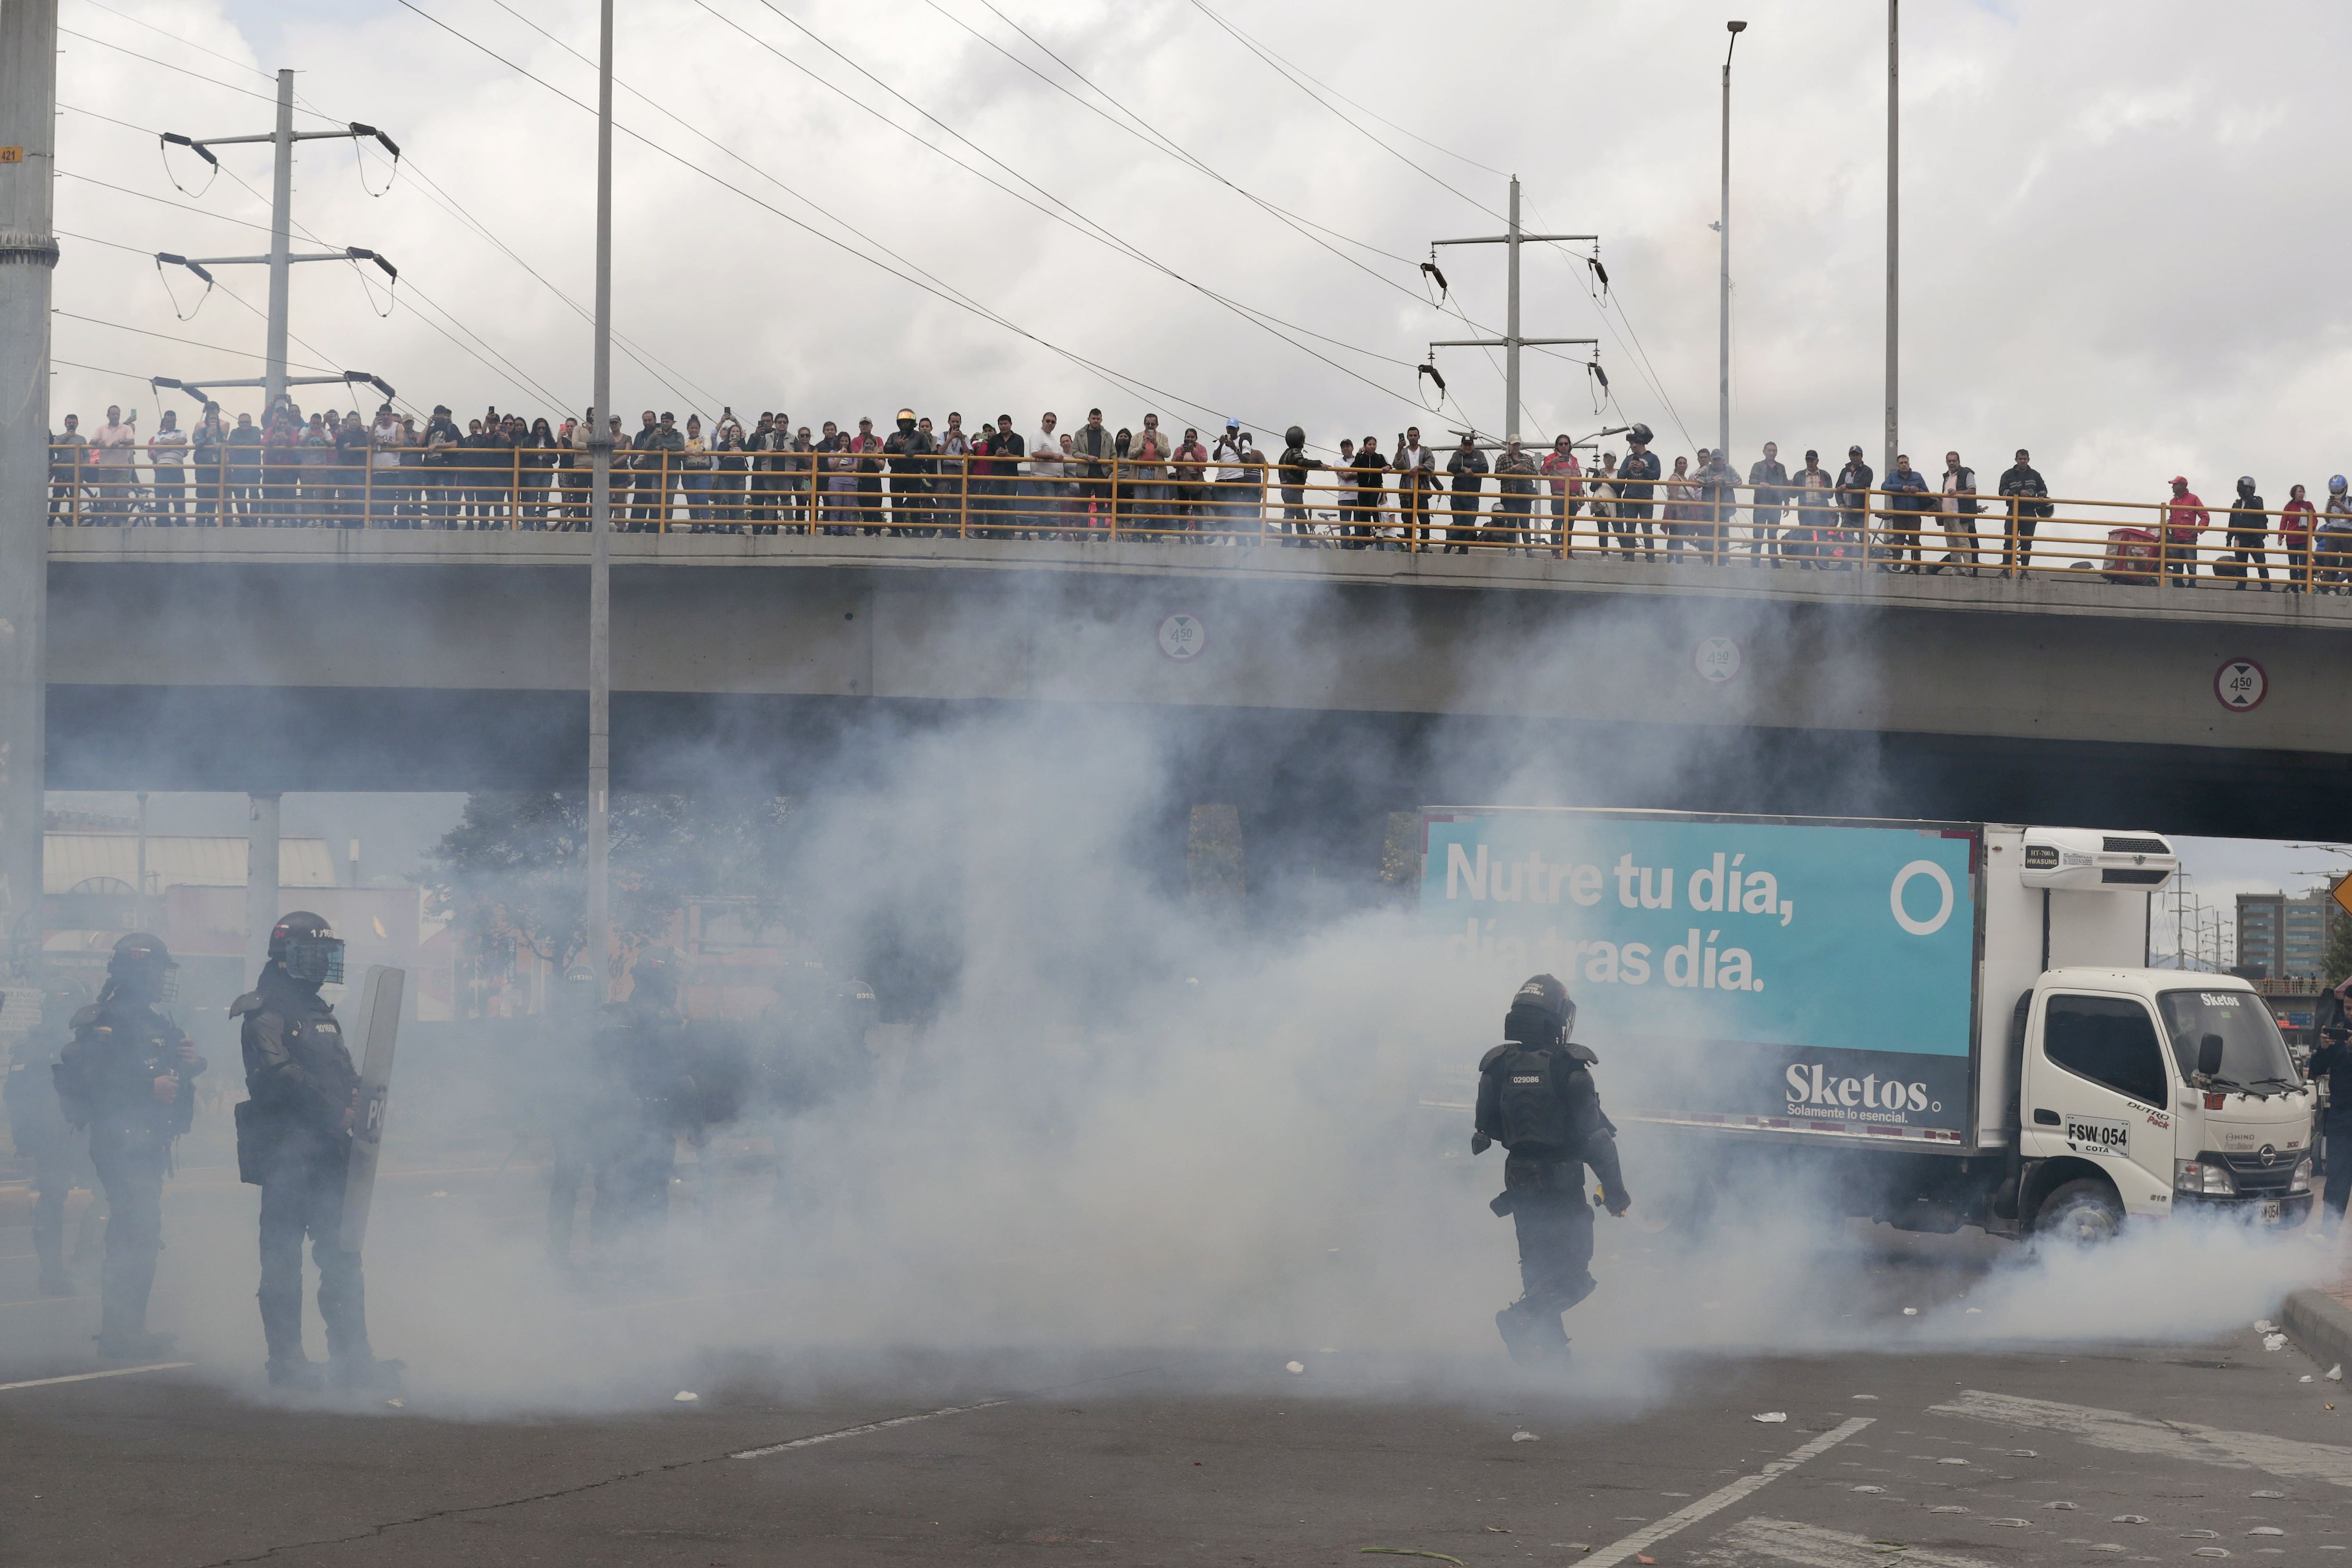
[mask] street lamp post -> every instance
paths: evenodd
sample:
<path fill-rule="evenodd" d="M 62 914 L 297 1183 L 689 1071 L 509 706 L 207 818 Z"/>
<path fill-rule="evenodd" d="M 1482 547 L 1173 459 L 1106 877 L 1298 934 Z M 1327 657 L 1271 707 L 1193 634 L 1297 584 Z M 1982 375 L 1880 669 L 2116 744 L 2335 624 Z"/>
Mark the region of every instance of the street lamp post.
<path fill-rule="evenodd" d="M 1718 226 L 1720 258 L 1719 299 L 1719 358 L 1718 463 L 1729 464 L 1729 412 L 1730 341 L 1729 320 L 1730 284 L 1728 268 L 1729 246 L 1729 170 L 1730 150 L 1729 124 L 1732 52 L 1736 49 L 1737 37 L 1748 27 L 1746 21 L 1733 20 L 1725 24 L 1731 37 L 1722 73 L 1721 143 L 1721 207 Z"/>

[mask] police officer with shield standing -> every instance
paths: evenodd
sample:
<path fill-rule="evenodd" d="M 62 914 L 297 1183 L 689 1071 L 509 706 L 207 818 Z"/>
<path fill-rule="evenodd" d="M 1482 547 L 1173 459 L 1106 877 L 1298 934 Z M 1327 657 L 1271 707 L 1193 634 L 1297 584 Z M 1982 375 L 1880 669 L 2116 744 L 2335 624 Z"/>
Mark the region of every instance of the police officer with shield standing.
<path fill-rule="evenodd" d="M 1560 982 L 1548 973 L 1526 981 L 1515 995 L 1505 1021 L 1505 1040 L 1481 1060 L 1473 1153 L 1500 1142 L 1506 1149 L 1505 1190 L 1489 1206 L 1515 1220 L 1524 1291 L 1522 1299 L 1496 1313 L 1496 1323 L 1514 1361 L 1562 1361 L 1569 1352 L 1560 1315 L 1597 1289 L 1588 1268 L 1594 1249 L 1593 1216 L 1584 1191 L 1583 1167 L 1589 1164 L 1601 1183 L 1601 1200 L 1614 1216 L 1622 1217 L 1631 1201 L 1624 1188 L 1612 1123 L 1602 1111 L 1590 1069 L 1598 1060 L 1589 1047 L 1570 1043 L 1576 1008 Z"/>
<path fill-rule="evenodd" d="M 206 1066 L 180 1027 L 154 1008 L 174 993 L 178 967 L 159 938 L 133 932 L 116 942 L 99 1000 L 73 1016 L 68 1041 L 53 1070 L 60 1107 L 69 1122 L 89 1129 L 90 1156 L 109 1202 L 100 1287 L 100 1356 L 113 1361 L 144 1361 L 170 1352 L 171 1336 L 147 1332 L 145 1318 L 162 1242 L 162 1188 L 173 1142 L 192 1125 L 194 1079 Z"/>
<path fill-rule="evenodd" d="M 330 1376 L 337 1387 L 369 1390 L 396 1389 L 403 1363 L 375 1360 L 367 1337 L 361 1257 L 341 1247 L 347 1173 L 360 1096 L 360 1074 L 320 986 L 342 980 L 344 945 L 320 916 L 299 910 L 283 917 L 271 932 L 268 960 L 256 990 L 236 999 L 229 1011 L 242 1021 L 242 1046 L 249 1099 L 236 1108 L 239 1172 L 242 1180 L 261 1186 L 259 1300 L 271 1386 L 316 1390 L 326 1381 L 303 1348 L 301 1247 L 307 1233 L 319 1272 L 318 1308 L 326 1326 Z"/>

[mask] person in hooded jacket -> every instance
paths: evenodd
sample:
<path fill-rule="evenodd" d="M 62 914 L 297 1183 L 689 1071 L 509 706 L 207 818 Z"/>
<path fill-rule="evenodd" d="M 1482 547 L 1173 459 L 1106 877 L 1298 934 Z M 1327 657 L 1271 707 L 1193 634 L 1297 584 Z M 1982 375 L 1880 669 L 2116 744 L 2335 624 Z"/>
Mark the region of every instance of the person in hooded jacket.
<path fill-rule="evenodd" d="M 319 994 L 321 986 L 342 979 L 343 943 L 316 913 L 296 910 L 276 923 L 257 988 L 231 1003 L 230 1016 L 239 1020 L 248 1099 L 235 1109 L 240 1179 L 260 1186 L 258 1300 L 271 1386 L 309 1390 L 322 1386 L 321 1372 L 304 1352 L 302 1244 L 307 1235 L 320 1276 L 316 1302 L 326 1329 L 331 1376 L 339 1387 L 367 1390 L 396 1389 L 402 1363 L 375 1359 L 367 1335 L 361 1255 L 341 1247 L 341 1218 L 362 1080 L 331 1006 Z"/>
<path fill-rule="evenodd" d="M 1583 1168 L 1589 1164 L 1601 1183 L 1601 1201 L 1620 1218 L 1629 1207 L 1612 1123 L 1602 1110 L 1591 1071 L 1598 1058 L 1589 1048 L 1570 1042 L 1576 1008 L 1560 981 L 1542 973 L 1527 981 L 1515 994 L 1504 1024 L 1505 1041 L 1482 1058 L 1475 1116 L 1474 1156 L 1498 1142 L 1507 1149 L 1503 1191 L 1489 1207 L 1514 1219 L 1525 1293 L 1496 1316 L 1496 1326 L 1515 1361 L 1537 1361 L 1565 1356 L 1568 1347 L 1560 1315 L 1597 1289 L 1589 1268 L 1593 1250 L 1593 1216 L 1584 1191 Z"/>
<path fill-rule="evenodd" d="M 156 1005 L 171 1000 L 177 967 L 161 940 L 140 931 L 117 942 L 98 1001 L 72 1016 L 69 1040 L 52 1070 L 59 1104 L 68 1121 L 89 1131 L 90 1158 L 108 1198 L 98 1349 L 102 1360 L 145 1361 L 169 1352 L 172 1339 L 145 1330 L 146 1312 L 163 1239 L 162 1187 L 173 1142 L 191 1127 L 195 1078 L 207 1065 L 185 1035 Z"/>

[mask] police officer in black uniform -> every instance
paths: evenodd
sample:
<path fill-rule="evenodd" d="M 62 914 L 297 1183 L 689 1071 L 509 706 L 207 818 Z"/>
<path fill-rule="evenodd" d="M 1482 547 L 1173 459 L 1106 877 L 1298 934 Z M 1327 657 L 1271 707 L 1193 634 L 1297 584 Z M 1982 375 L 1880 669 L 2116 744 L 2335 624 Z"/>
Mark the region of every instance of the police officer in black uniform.
<path fill-rule="evenodd" d="M 68 1121 L 89 1131 L 90 1155 L 109 1204 L 100 1281 L 100 1356 L 109 1360 L 148 1360 L 170 1352 L 172 1336 L 147 1332 L 144 1321 L 162 1240 L 162 1186 L 173 1141 L 187 1131 L 193 1119 L 194 1079 L 207 1065 L 177 1025 L 154 1008 L 175 991 L 177 967 L 159 938 L 134 932 L 116 943 L 99 1000 L 72 1016 L 71 1037 L 53 1071 L 58 1100 Z"/>
<path fill-rule="evenodd" d="M 1560 981 L 1540 973 L 1518 988 L 1505 1021 L 1505 1041 L 1481 1061 L 1473 1153 L 1499 1142 L 1506 1147 L 1505 1190 L 1489 1206 L 1515 1220 L 1524 1291 L 1522 1299 L 1496 1313 L 1496 1322 L 1515 1361 L 1564 1358 L 1568 1349 L 1560 1315 L 1597 1288 L 1589 1268 L 1594 1247 L 1593 1216 L 1584 1191 L 1583 1166 L 1590 1164 L 1601 1183 L 1601 1200 L 1620 1218 L 1629 1207 L 1611 1122 L 1601 1110 L 1590 1068 L 1598 1059 L 1588 1047 L 1570 1042 L 1576 1009 Z"/>
<path fill-rule="evenodd" d="M 72 1186 L 95 1187 L 85 1149 L 66 1117 L 57 1089 L 55 1068 L 69 1037 L 68 1021 L 89 1003 L 86 989 L 73 981 L 52 982 L 44 994 L 41 1018 L 18 1046 L 0 1091 L 17 1155 L 32 1163 L 30 1186 L 36 1197 L 31 1228 L 39 1268 L 39 1292 L 46 1296 L 71 1295 L 75 1288 L 67 1268 L 63 1219 Z M 84 1211 L 82 1225 L 86 1234 L 97 1215 L 96 1205 Z"/>
<path fill-rule="evenodd" d="M 330 1375 L 339 1388 L 396 1388 L 402 1363 L 375 1360 L 367 1335 L 361 1255 L 341 1248 L 341 1229 L 352 1129 L 358 1109 L 360 1077 L 331 1006 L 319 994 L 320 985 L 341 981 L 344 944 L 317 914 L 299 910 L 283 917 L 271 932 L 268 961 L 255 991 L 236 998 L 229 1012 L 240 1020 L 248 1100 L 236 1107 L 240 1176 L 262 1188 L 259 1221 L 260 1281 L 258 1293 L 271 1386 L 316 1390 L 325 1381 L 303 1348 L 301 1247 L 307 1233 L 319 1272 L 318 1307 L 326 1327 Z"/>
<path fill-rule="evenodd" d="M 667 1224 L 677 1134 L 693 1121 L 698 1090 L 688 1065 L 683 1013 L 678 1002 L 680 958 L 671 949 L 656 947 L 642 951 L 632 965 L 632 988 L 626 999 L 608 1005 L 593 1050 L 603 1101 L 597 1120 L 597 1199 L 591 1224 L 591 1245 L 625 1268 L 648 1271 L 657 1264 L 661 1235 Z"/>

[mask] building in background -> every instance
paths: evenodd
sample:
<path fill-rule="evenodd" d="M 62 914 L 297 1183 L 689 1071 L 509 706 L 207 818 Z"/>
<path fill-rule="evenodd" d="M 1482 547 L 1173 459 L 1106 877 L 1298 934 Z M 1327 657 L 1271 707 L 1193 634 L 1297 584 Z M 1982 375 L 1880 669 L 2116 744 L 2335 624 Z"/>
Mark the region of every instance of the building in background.
<path fill-rule="evenodd" d="M 2332 901 L 2323 889 L 2291 898 L 2282 893 L 2237 895 L 2236 951 L 2241 968 L 2261 971 L 2257 978 L 2279 980 L 2316 980 L 2323 973 Z"/>

